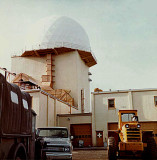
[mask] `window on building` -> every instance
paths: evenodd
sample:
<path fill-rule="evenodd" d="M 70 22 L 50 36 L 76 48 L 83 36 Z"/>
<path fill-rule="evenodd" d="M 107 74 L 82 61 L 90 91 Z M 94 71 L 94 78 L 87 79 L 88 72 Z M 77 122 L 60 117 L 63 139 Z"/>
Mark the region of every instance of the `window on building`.
<path fill-rule="evenodd" d="M 157 96 L 154 96 L 154 101 L 156 108 L 157 106 Z"/>
<path fill-rule="evenodd" d="M 108 99 L 108 108 L 110 109 L 114 109 L 115 107 L 115 99 Z"/>

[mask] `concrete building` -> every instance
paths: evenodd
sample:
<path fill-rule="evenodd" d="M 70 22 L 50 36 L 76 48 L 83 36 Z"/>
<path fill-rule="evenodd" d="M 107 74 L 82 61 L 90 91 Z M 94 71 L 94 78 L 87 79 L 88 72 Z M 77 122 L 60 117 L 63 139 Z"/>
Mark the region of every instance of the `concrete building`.
<path fill-rule="evenodd" d="M 33 47 L 33 50 L 27 50 L 19 56 L 12 57 L 12 71 L 18 74 L 23 73 L 27 74 L 35 79 L 35 83 L 41 87 L 44 90 L 56 96 L 59 98 L 63 97 L 62 93 L 68 93 L 70 101 L 66 100 L 73 106 L 78 107 L 78 111 L 77 109 L 76 112 L 90 112 L 90 88 L 89 67 L 90 67 L 96 64 L 96 60 L 92 53 L 90 49 L 90 44 L 87 35 L 82 27 L 78 23 L 71 19 L 66 17 L 61 17 L 57 19 L 52 17 L 45 20 L 41 20 L 40 23 L 37 23 L 34 32 L 30 35 L 36 40 L 35 42 L 31 40 L 29 41 Z"/>
<path fill-rule="evenodd" d="M 17 74 L 13 81 L 13 83 L 17 84 L 32 96 L 32 108 L 37 112 L 37 127 L 63 126 L 68 128 L 74 137 L 74 147 L 78 145 L 79 140 L 84 140 L 84 147 L 93 146 L 103 146 L 106 141 L 111 130 L 117 130 L 118 114 L 117 116 L 118 110 L 125 110 L 134 109 L 138 110 L 139 120 L 141 121 L 142 129 L 148 129 L 153 130 L 157 135 L 157 89 L 111 91 L 103 91 L 97 88 L 92 94 L 92 103 L 90 99 L 90 75 L 89 68 L 97 63 L 95 57 L 91 51 L 89 40 L 87 35 L 83 28 L 78 23 L 71 19 L 66 17 L 50 17 L 40 21 L 33 26 L 28 41 L 26 44 L 26 50 L 18 56 L 12 57 L 12 72 Z M 92 109 L 91 111 L 90 101 L 92 104 Z"/>
<path fill-rule="evenodd" d="M 118 111 L 121 110 L 138 110 L 139 121 L 141 122 L 141 126 L 143 130 L 154 130 L 156 136 L 157 134 L 157 89 L 143 89 L 139 90 L 133 89 L 135 90 L 125 90 L 109 91 L 105 91 L 99 90 L 95 92 L 92 92 L 92 130 L 93 136 L 92 134 L 93 144 L 95 146 L 100 146 L 107 140 L 108 136 L 109 133 L 110 135 L 110 130 L 117 130 L 118 126 Z"/>
<path fill-rule="evenodd" d="M 92 121 L 90 103 L 90 75 L 89 68 L 97 63 L 96 59 L 91 51 L 89 40 L 87 35 L 83 28 L 75 21 L 67 17 L 50 17 L 40 21 L 34 25 L 27 43 L 26 44 L 26 50 L 18 56 L 12 56 L 12 66 L 11 68 L 12 72 L 16 73 L 16 76 L 12 82 L 18 84 L 22 89 L 31 94 L 32 98 L 32 108 L 37 112 L 37 127 L 56 126 L 65 126 L 72 130 L 75 137 L 75 144 L 77 145 L 78 138 L 83 134 L 81 138 L 86 138 L 85 146 L 92 146 L 92 132 L 91 127 Z M 86 129 L 85 133 L 80 133 L 82 127 Z"/>

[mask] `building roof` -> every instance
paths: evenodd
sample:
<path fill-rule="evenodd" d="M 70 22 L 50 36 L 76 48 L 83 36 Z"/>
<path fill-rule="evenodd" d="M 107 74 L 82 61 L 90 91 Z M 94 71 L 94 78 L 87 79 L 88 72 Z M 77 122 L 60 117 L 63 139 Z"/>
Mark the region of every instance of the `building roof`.
<path fill-rule="evenodd" d="M 21 79 L 23 83 L 28 82 L 29 82 L 33 84 L 37 84 L 36 80 L 30 76 L 24 73 L 20 73 L 15 76 L 15 77 L 12 81 L 12 83 L 19 83 L 20 81 Z"/>
<path fill-rule="evenodd" d="M 67 117 L 80 116 L 92 116 L 92 113 L 76 113 L 72 114 L 57 114 L 57 116 L 62 117 Z"/>
<path fill-rule="evenodd" d="M 135 89 L 121 90 L 112 90 L 106 91 L 102 91 L 98 92 L 100 91 L 96 92 L 92 92 L 92 94 L 113 94 L 122 93 L 135 92 L 142 92 L 153 91 L 157 91 L 157 88 L 148 88 L 144 89 Z"/>
<path fill-rule="evenodd" d="M 52 17 L 45 18 L 41 20 L 36 23 L 32 27 L 26 42 L 25 46 L 25 50 L 27 50 L 20 56 L 39 56 L 48 53 L 54 54 L 58 54 L 71 51 L 78 50 L 79 53 L 82 59 L 89 67 L 94 65 L 97 63 L 96 58 L 93 53 L 92 53 L 88 36 L 83 27 L 78 23 L 74 20 L 68 17 L 62 16 L 64 17 L 58 17 L 50 16 Z"/>

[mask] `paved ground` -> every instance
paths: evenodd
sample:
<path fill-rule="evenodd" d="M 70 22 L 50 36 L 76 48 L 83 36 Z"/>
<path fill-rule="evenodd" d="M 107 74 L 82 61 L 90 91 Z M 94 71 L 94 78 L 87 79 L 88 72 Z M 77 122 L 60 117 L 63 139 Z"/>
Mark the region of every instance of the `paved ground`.
<path fill-rule="evenodd" d="M 73 153 L 73 160 L 99 160 L 97 159 L 102 160 L 108 160 L 107 151 L 105 150 L 74 150 Z"/>
<path fill-rule="evenodd" d="M 107 150 L 74 150 L 73 153 L 73 160 L 108 160 Z M 134 159 L 129 159 L 130 160 L 136 160 Z M 127 159 L 123 159 L 123 160 L 127 160 Z"/>

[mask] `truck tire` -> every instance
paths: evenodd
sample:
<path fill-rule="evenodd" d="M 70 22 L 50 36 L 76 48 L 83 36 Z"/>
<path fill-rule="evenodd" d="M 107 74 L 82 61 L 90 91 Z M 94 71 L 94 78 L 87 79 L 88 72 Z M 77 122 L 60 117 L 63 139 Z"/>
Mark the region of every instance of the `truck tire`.
<path fill-rule="evenodd" d="M 155 140 L 153 137 L 149 137 L 147 141 L 147 154 L 149 158 L 150 159 L 155 160 L 157 157 L 156 153 L 157 155 L 157 148 Z"/>
<path fill-rule="evenodd" d="M 108 159 L 111 160 L 116 160 L 117 159 L 116 156 L 116 151 L 115 138 L 113 137 L 109 137 L 108 142 Z"/>
<path fill-rule="evenodd" d="M 27 160 L 27 156 L 25 148 L 25 146 L 21 143 L 17 144 L 14 144 L 11 148 L 9 152 L 8 159 L 17 160 Z"/>

